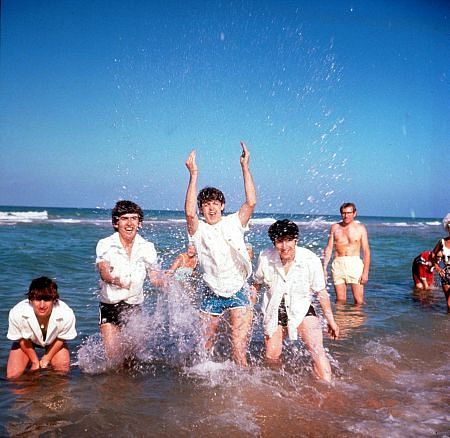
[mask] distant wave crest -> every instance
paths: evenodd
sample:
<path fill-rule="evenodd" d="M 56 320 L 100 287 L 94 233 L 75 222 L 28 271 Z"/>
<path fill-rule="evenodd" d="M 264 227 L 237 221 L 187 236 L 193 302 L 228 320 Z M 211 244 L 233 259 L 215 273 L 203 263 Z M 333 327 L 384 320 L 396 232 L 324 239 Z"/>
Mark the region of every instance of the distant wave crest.
<path fill-rule="evenodd" d="M 13 222 L 15 223 L 20 222 L 30 222 L 38 220 L 48 220 L 48 212 L 44 210 L 45 211 L 18 211 L 0 212 L 0 222 L 8 222 L 6 223 Z"/>

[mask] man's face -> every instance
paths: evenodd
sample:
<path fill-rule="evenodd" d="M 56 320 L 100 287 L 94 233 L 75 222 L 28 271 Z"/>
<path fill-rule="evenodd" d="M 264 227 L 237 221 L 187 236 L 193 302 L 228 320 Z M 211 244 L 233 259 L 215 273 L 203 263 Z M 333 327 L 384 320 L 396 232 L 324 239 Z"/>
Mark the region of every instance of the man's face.
<path fill-rule="evenodd" d="M 279 254 L 282 261 L 289 261 L 294 260 L 295 256 L 295 250 L 297 242 L 297 238 L 286 236 L 275 240 L 275 247 Z"/>
<path fill-rule="evenodd" d="M 224 208 L 224 204 L 217 200 L 205 201 L 207 202 L 202 203 L 202 212 L 206 222 L 209 224 L 215 224 L 219 222 L 221 218 L 222 212 Z"/>
<path fill-rule="evenodd" d="M 356 216 L 356 211 L 352 208 L 354 207 L 346 207 L 341 210 L 341 216 L 344 224 L 348 224 L 352 222 Z"/>
<path fill-rule="evenodd" d="M 141 224 L 140 222 L 139 215 L 134 213 L 126 214 L 119 217 L 119 219 L 115 227 L 119 233 L 122 238 L 126 240 L 132 240 L 134 239 Z"/>
<path fill-rule="evenodd" d="M 43 319 L 50 317 L 53 307 L 54 303 L 51 297 L 45 297 L 45 296 L 38 299 L 35 299 L 31 300 L 31 303 L 36 317 Z"/>

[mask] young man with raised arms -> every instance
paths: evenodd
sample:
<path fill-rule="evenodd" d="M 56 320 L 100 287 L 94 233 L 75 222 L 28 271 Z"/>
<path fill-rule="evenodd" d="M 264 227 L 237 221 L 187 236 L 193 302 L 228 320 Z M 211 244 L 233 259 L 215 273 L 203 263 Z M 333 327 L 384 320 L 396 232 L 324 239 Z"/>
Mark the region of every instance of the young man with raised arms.
<path fill-rule="evenodd" d="M 247 342 L 252 320 L 252 312 L 248 291 L 247 280 L 251 274 L 252 267 L 244 239 L 244 235 L 256 204 L 256 192 L 249 166 L 250 154 L 244 142 L 241 142 L 242 152 L 240 159 L 244 183 L 245 201 L 236 213 L 224 216 L 225 197 L 221 191 L 213 187 L 206 187 L 197 194 L 198 170 L 195 151 L 191 152 L 186 162 L 190 177 L 185 202 L 185 210 L 188 233 L 196 247 L 202 276 L 199 286 L 202 298 L 200 309 L 204 316 L 206 341 L 205 347 L 208 351 L 212 349 L 221 316 L 226 312 L 230 312 L 232 356 L 236 364 L 247 366 Z M 204 219 L 200 220 L 197 213 L 197 206 Z"/>

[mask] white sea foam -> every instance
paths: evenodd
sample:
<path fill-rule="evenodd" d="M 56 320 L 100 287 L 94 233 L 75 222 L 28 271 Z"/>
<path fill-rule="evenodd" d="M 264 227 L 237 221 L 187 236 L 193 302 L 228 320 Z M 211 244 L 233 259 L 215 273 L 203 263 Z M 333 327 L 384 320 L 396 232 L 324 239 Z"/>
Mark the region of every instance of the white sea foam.
<path fill-rule="evenodd" d="M 45 211 L 18 211 L 0 212 L 0 222 L 31 222 L 37 220 L 41 221 L 42 220 L 48 220 L 48 212 L 44 210 Z"/>

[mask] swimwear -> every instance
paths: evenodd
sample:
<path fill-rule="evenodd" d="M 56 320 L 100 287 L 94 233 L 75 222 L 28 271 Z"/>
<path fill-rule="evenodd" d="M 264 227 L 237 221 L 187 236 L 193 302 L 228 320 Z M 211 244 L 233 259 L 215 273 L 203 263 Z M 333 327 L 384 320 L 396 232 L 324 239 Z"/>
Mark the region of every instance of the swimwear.
<path fill-rule="evenodd" d="M 136 310 L 140 310 L 142 305 L 131 305 L 122 301 L 116 304 L 112 304 L 104 303 L 100 302 L 99 309 L 99 325 L 110 323 L 119 326 L 125 324 L 130 314 Z"/>
<path fill-rule="evenodd" d="M 284 297 L 283 297 L 278 310 L 278 325 L 285 327 L 289 326 L 288 325 L 288 317 L 284 299 Z M 305 316 L 317 316 L 317 315 L 312 305 L 311 304 Z"/>
<path fill-rule="evenodd" d="M 344 256 L 340 257 L 337 257 L 333 260 L 331 272 L 334 284 L 358 284 L 362 274 L 364 266 L 362 261 L 359 256 Z"/>
<path fill-rule="evenodd" d="M 441 277 L 441 285 L 450 285 L 450 263 L 443 268 L 443 273 Z"/>
<path fill-rule="evenodd" d="M 236 308 L 246 308 L 250 306 L 250 300 L 248 294 L 247 288 L 243 288 L 239 290 L 233 295 L 230 297 L 223 297 L 216 294 L 205 284 L 203 284 L 200 291 L 203 297 L 200 310 L 205 313 L 216 316 L 221 316 L 226 310 Z"/>

